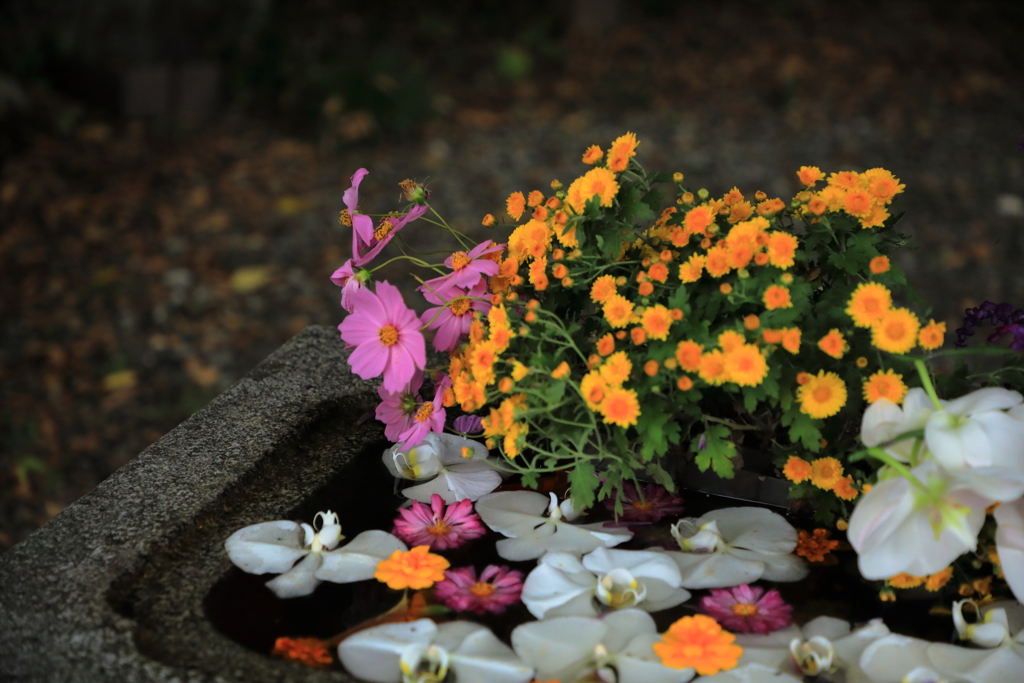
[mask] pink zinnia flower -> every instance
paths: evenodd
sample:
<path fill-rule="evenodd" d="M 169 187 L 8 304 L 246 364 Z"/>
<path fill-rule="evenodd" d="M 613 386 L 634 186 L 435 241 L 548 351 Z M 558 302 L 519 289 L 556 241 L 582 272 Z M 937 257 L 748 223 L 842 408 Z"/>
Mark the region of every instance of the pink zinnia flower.
<path fill-rule="evenodd" d="M 339 326 L 342 340 L 350 347 L 354 347 L 348 361 L 354 372 L 364 379 L 371 379 L 383 374 L 383 387 L 390 392 L 401 392 L 409 383 L 417 370 L 425 367 L 425 343 L 416 314 L 406 306 L 398 289 L 385 281 L 377 283 L 376 294 L 368 289 L 357 290 L 353 295 L 354 311 L 347 316 Z"/>
<path fill-rule="evenodd" d="M 359 234 L 354 231 L 353 236 L 353 261 L 356 266 L 363 266 L 372 261 L 395 236 L 405 226 L 421 217 L 430 209 L 429 205 L 415 205 L 408 213 L 400 216 L 390 216 L 382 218 L 376 229 L 372 229 L 368 241 L 361 240 Z M 367 252 L 361 254 L 360 240 L 368 248 Z"/>
<path fill-rule="evenodd" d="M 523 573 L 505 566 L 488 565 L 477 580 L 475 569 L 470 567 L 448 570 L 444 573 L 446 578 L 435 586 L 435 596 L 453 610 L 460 612 L 471 612 L 480 616 L 489 611 L 500 615 L 510 605 L 520 600 L 523 584 Z"/>
<path fill-rule="evenodd" d="M 752 587 L 746 583 L 731 589 L 711 589 L 711 595 L 702 598 L 700 606 L 702 612 L 714 618 L 727 630 L 743 633 L 756 633 L 765 635 L 779 630 L 791 624 L 792 606 L 784 602 L 777 590 L 773 589 L 766 592 L 762 588 Z"/>
<path fill-rule="evenodd" d="M 443 262 L 454 272 L 424 282 L 419 289 L 425 292 L 434 292 L 446 300 L 451 297 L 445 296 L 444 292 L 453 286 L 465 289 L 473 289 L 482 281 L 486 282 L 486 277 L 496 275 L 499 270 L 499 264 L 492 260 L 481 257 L 498 252 L 504 249 L 505 244 L 495 244 L 490 240 L 486 240 L 467 252 L 462 251 L 456 252 Z"/>
<path fill-rule="evenodd" d="M 363 242 L 368 244 L 372 239 L 374 230 L 372 218 L 358 212 L 358 196 L 359 186 L 362 180 L 368 173 L 367 169 L 361 168 L 351 176 L 351 186 L 343 193 L 343 202 L 347 208 L 351 218 L 354 235 L 359 237 Z M 355 247 L 355 237 L 353 243 Z M 354 248 L 353 253 L 356 253 Z"/>
<path fill-rule="evenodd" d="M 421 444 L 425 436 L 430 432 L 439 433 L 443 432 L 446 418 L 446 411 L 443 406 L 443 397 L 445 389 L 451 386 L 452 382 L 448 376 L 444 376 L 436 385 L 435 395 L 433 401 L 418 404 L 412 419 L 406 429 L 400 433 L 397 440 L 403 441 L 400 450 L 404 451 Z"/>
<path fill-rule="evenodd" d="M 395 520 L 393 534 L 411 547 L 423 545 L 430 546 L 432 550 L 445 550 L 459 547 L 468 541 L 482 536 L 487 532 L 480 519 L 473 511 L 473 503 L 467 499 L 455 502 L 446 506 L 443 498 L 437 494 L 432 494 L 430 506 L 414 500 L 411 508 L 398 510 L 400 517 Z"/>
<path fill-rule="evenodd" d="M 654 523 L 666 516 L 677 515 L 682 512 L 682 498 L 672 495 L 662 486 L 653 483 L 645 484 L 642 489 L 643 496 L 641 497 L 635 485 L 631 482 L 626 482 L 623 486 L 623 512 L 619 519 L 620 522 L 646 523 Z M 609 498 L 604 501 L 606 507 L 610 510 L 614 510 L 614 498 Z"/>
<path fill-rule="evenodd" d="M 468 291 L 453 287 L 445 289 L 443 299 L 433 292 L 428 291 L 423 294 L 427 300 L 440 306 L 428 309 L 421 315 L 421 321 L 429 329 L 437 329 L 433 344 L 437 351 L 452 352 L 464 337 L 468 335 L 473 318 L 473 311 L 479 311 L 485 314 L 490 310 L 491 304 L 487 301 L 473 300 L 486 298 L 487 294 L 487 280 L 481 280 L 478 286 Z"/>
<path fill-rule="evenodd" d="M 394 443 L 400 441 L 400 435 L 413 425 L 419 406 L 422 401 L 419 391 L 423 383 L 423 375 L 422 371 L 417 370 L 408 387 L 399 392 L 389 392 L 382 386 L 378 387 L 378 394 L 382 401 L 377 407 L 375 413 L 377 420 L 385 424 L 385 437 Z"/>

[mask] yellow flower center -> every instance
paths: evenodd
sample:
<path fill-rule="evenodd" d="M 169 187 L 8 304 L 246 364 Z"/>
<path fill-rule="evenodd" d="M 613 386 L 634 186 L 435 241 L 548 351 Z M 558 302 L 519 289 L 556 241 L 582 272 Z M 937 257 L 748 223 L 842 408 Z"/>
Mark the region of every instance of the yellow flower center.
<path fill-rule="evenodd" d="M 633 507 L 638 510 L 645 511 L 650 510 L 654 508 L 654 502 L 647 500 L 649 501 L 634 501 L 632 504 Z"/>
<path fill-rule="evenodd" d="M 452 257 L 452 268 L 456 271 L 460 270 L 466 267 L 471 261 L 466 252 L 461 251 L 453 253 Z"/>
<path fill-rule="evenodd" d="M 448 305 L 454 315 L 458 316 L 462 316 L 469 312 L 471 305 L 470 299 L 466 298 L 461 298 L 453 301 Z"/>
<path fill-rule="evenodd" d="M 828 387 L 819 387 L 814 390 L 812 395 L 815 400 L 822 403 L 826 402 L 831 399 L 832 394 L 832 390 Z"/>
<path fill-rule="evenodd" d="M 383 219 L 374 232 L 374 236 L 377 241 L 382 241 L 387 235 L 391 233 L 393 226 L 389 219 Z"/>
<path fill-rule="evenodd" d="M 379 340 L 382 345 L 388 347 L 392 346 L 398 342 L 399 334 L 398 330 L 393 325 L 386 325 L 378 330 L 378 334 Z"/>
<path fill-rule="evenodd" d="M 757 614 L 758 610 L 756 605 L 749 603 L 737 603 L 732 606 L 733 613 L 739 616 L 751 616 Z"/>
<path fill-rule="evenodd" d="M 435 520 L 434 524 L 426 527 L 426 531 L 431 534 L 440 537 L 450 532 L 451 526 L 446 520 Z"/>
<path fill-rule="evenodd" d="M 418 410 L 416 414 L 415 419 L 419 422 L 423 422 L 430 418 L 433 412 L 433 407 L 432 403 L 424 403 Z"/>
<path fill-rule="evenodd" d="M 493 584 L 485 582 L 477 582 L 472 585 L 469 590 L 474 595 L 481 598 L 487 597 L 493 594 L 497 590 Z"/>
<path fill-rule="evenodd" d="M 352 227 L 352 221 L 351 216 L 347 208 L 341 211 L 339 218 L 340 223 L 348 227 Z"/>

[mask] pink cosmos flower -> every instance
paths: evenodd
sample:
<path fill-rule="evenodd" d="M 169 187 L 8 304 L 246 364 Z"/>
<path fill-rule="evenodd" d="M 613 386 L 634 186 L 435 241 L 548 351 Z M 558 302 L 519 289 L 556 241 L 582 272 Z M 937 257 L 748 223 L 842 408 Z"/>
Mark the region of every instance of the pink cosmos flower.
<path fill-rule="evenodd" d="M 444 263 L 454 272 L 424 282 L 419 289 L 425 292 L 432 292 L 439 295 L 446 301 L 449 297 L 444 294 L 449 288 L 456 287 L 466 289 L 473 289 L 481 282 L 486 281 L 486 277 L 496 275 L 499 270 L 499 264 L 492 260 L 481 257 L 499 252 L 506 246 L 502 244 L 495 244 L 490 240 L 486 240 L 467 252 L 461 251 L 453 253 Z"/>
<path fill-rule="evenodd" d="M 364 379 L 371 379 L 383 374 L 383 389 L 393 393 L 402 391 L 411 381 L 417 369 L 425 367 L 425 343 L 416 314 L 406 306 L 398 289 L 384 280 L 377 284 L 375 293 L 367 289 L 360 289 L 353 294 L 354 311 L 347 316 L 339 326 L 342 340 L 353 350 L 349 358 L 349 363 L 355 373 Z"/>
<path fill-rule="evenodd" d="M 376 229 L 371 229 L 370 240 L 362 240 L 358 233 L 353 232 L 353 261 L 356 266 L 363 266 L 372 261 L 395 236 L 405 226 L 423 216 L 430 209 L 428 205 L 423 204 L 414 206 L 408 213 L 400 216 L 390 216 L 382 218 Z M 361 253 L 360 241 L 367 248 L 367 252 Z"/>
<path fill-rule="evenodd" d="M 382 386 L 378 387 L 378 394 L 382 401 L 377 407 L 375 413 L 377 420 L 385 424 L 385 437 L 393 442 L 399 442 L 401 434 L 413 426 L 419 405 L 422 401 L 419 391 L 423 383 L 423 371 L 417 370 L 408 387 L 399 392 L 389 392 Z"/>
<path fill-rule="evenodd" d="M 412 502 L 412 508 L 398 510 L 400 517 L 395 519 L 393 534 L 411 547 L 426 545 L 435 550 L 445 550 L 459 547 L 468 541 L 482 536 L 487 532 L 480 519 L 473 511 L 473 503 L 467 499 L 455 502 L 446 506 L 443 498 L 437 494 L 432 494 L 430 506 L 417 501 Z"/>
<path fill-rule="evenodd" d="M 790 625 L 793 610 L 792 606 L 784 602 L 777 590 L 772 589 L 765 592 L 764 589 L 743 584 L 729 589 L 711 589 L 711 595 L 702 598 L 700 606 L 701 611 L 715 619 L 727 630 L 743 633 L 769 634 Z"/>
<path fill-rule="evenodd" d="M 635 485 L 631 482 L 626 482 L 623 486 L 623 512 L 618 522 L 647 523 L 657 522 L 664 517 L 678 515 L 682 512 L 682 498 L 672 495 L 662 486 L 653 483 L 645 484 L 642 489 L 643 496 L 641 497 Z M 606 507 L 610 510 L 614 510 L 614 498 L 609 498 L 604 501 Z"/>
<path fill-rule="evenodd" d="M 423 294 L 427 300 L 440 306 L 428 309 L 421 315 L 421 321 L 429 329 L 437 329 L 433 342 L 435 350 L 447 352 L 453 351 L 464 337 L 468 335 L 473 317 L 473 310 L 486 314 L 491 307 L 490 301 L 474 299 L 487 299 L 487 281 L 481 279 L 477 286 L 468 291 L 453 287 L 445 289 L 445 298 L 438 297 L 436 293 L 428 291 Z"/>
<path fill-rule="evenodd" d="M 353 312 L 353 296 L 355 292 L 366 287 L 366 283 L 369 279 L 370 275 L 369 271 L 361 270 L 355 273 L 352 259 L 347 261 L 332 274 L 331 281 L 342 288 L 341 299 L 341 306 L 348 312 Z"/>
<path fill-rule="evenodd" d="M 444 573 L 446 578 L 435 586 L 435 596 L 453 610 L 460 612 L 469 612 L 479 615 L 489 612 L 500 614 L 510 605 L 520 600 L 523 584 L 523 574 L 506 566 L 488 565 L 477 580 L 475 569 L 471 567 L 448 570 Z"/>
<path fill-rule="evenodd" d="M 446 411 L 443 406 L 443 399 L 444 391 L 453 384 L 448 376 L 444 376 L 436 385 L 435 395 L 432 402 L 418 404 L 412 419 L 406 429 L 400 433 L 397 440 L 403 441 L 400 450 L 404 451 L 421 444 L 425 436 L 430 432 L 439 433 L 443 432 L 446 418 Z"/>
<path fill-rule="evenodd" d="M 351 176 L 351 186 L 343 193 L 343 202 L 347 208 L 352 221 L 354 235 L 359 237 L 363 242 L 368 244 L 371 240 L 374 232 L 372 218 L 358 212 L 358 197 L 359 185 L 369 171 L 362 167 Z M 355 236 L 353 245 L 355 246 Z"/>

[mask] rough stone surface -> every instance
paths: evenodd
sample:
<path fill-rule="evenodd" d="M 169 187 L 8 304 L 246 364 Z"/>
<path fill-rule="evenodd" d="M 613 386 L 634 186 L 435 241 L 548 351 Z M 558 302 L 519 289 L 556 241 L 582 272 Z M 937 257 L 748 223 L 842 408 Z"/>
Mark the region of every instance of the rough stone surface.
<path fill-rule="evenodd" d="M 276 660 L 247 649 L 216 631 L 205 617 L 203 601 L 212 586 L 232 568 L 221 548 L 224 538 L 241 526 L 282 517 L 281 510 L 306 513 L 302 503 L 315 491 L 360 468 L 381 445 L 382 433 L 373 420 L 359 425 L 359 418 L 375 405 L 373 385 L 349 374 L 345 352 L 332 328 L 311 326 L 278 350 L 218 398 L 140 454 L 91 492 L 0 558 L 0 681 L 349 681 L 341 672 L 314 671 Z"/>

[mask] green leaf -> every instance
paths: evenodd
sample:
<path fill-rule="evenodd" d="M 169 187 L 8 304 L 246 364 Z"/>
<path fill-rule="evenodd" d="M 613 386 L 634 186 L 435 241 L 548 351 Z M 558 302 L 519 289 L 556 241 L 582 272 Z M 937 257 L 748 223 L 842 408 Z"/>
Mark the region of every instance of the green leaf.
<path fill-rule="evenodd" d="M 790 416 L 789 432 L 789 436 L 792 443 L 800 443 L 809 451 L 817 453 L 820 449 L 821 432 L 814 423 L 815 421 L 807 415 L 801 412 L 792 410 L 785 415 Z"/>
<path fill-rule="evenodd" d="M 709 425 L 703 435 L 691 441 L 691 452 L 696 453 L 695 463 L 701 471 L 707 471 L 709 465 L 720 477 L 728 479 L 734 477 L 734 468 L 732 459 L 736 454 L 736 446 L 730 439 L 730 431 L 723 425 Z M 701 448 L 702 438 L 705 446 Z"/>
<path fill-rule="evenodd" d="M 595 475 L 594 466 L 588 460 L 578 460 L 574 466 L 569 472 L 568 478 L 571 486 L 571 494 L 573 505 L 576 510 L 583 510 L 593 505 L 597 488 L 601 482 Z"/>
<path fill-rule="evenodd" d="M 565 380 L 554 380 L 545 388 L 545 397 L 549 404 L 553 405 L 559 402 L 565 394 L 566 384 Z"/>

